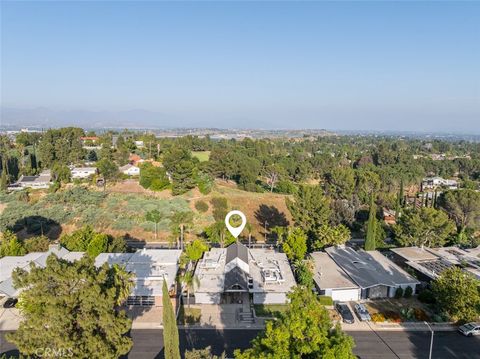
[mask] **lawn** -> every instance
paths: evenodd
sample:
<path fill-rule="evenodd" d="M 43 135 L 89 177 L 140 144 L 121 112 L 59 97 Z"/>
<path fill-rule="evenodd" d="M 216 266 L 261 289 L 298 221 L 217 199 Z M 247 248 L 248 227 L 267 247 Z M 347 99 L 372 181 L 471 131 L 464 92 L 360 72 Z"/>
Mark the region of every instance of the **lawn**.
<path fill-rule="evenodd" d="M 189 308 L 186 306 L 182 305 L 179 310 L 178 323 L 183 325 L 186 324 L 195 324 L 200 322 L 201 316 L 201 309 L 199 308 Z"/>
<path fill-rule="evenodd" d="M 196 158 L 201 162 L 205 162 L 209 160 L 211 151 L 192 151 L 192 156 Z"/>
<path fill-rule="evenodd" d="M 283 304 L 268 304 L 264 305 L 258 304 L 254 304 L 254 309 L 257 317 L 279 317 L 281 313 L 285 312 L 287 310 L 288 306 L 289 305 Z"/>

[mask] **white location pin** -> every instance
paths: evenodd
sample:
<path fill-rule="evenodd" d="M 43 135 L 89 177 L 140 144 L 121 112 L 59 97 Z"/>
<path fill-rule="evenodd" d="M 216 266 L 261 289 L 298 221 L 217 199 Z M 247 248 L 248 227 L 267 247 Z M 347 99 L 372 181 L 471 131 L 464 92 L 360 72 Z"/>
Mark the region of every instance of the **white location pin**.
<path fill-rule="evenodd" d="M 243 230 L 246 224 L 246 217 L 241 211 L 237 210 L 233 210 L 228 213 L 225 218 L 225 223 L 227 228 L 232 235 L 236 238 L 238 238 L 238 237 Z M 241 217 L 242 221 L 243 222 L 239 225 L 241 226 L 235 227 L 231 226 L 229 221 L 231 216 L 234 216 L 232 215 L 237 215 Z"/>

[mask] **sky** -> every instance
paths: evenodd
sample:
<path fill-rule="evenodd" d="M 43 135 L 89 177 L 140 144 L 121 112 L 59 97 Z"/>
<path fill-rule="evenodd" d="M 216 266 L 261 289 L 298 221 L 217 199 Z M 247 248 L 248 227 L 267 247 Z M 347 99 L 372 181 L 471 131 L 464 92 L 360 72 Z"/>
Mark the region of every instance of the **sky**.
<path fill-rule="evenodd" d="M 415 131 L 480 132 L 480 2 L 444 1 L 416 2 L 409 1 L 251 2 L 70 2 L 17 2 L 1 1 L 1 102 L 3 122 L 14 121 L 4 109 L 27 110 L 30 115 L 40 108 L 71 116 L 79 111 L 100 117 L 105 113 L 135 113 L 135 121 L 142 123 L 141 110 L 158 117 L 158 124 L 201 127 L 316 128 L 355 130 L 404 130 Z"/>

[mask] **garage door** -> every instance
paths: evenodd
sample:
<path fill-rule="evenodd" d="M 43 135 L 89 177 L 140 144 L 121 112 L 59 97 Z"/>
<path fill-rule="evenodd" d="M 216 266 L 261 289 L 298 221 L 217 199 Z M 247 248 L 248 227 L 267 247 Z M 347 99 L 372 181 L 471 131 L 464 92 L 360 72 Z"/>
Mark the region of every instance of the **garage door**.
<path fill-rule="evenodd" d="M 333 300 L 336 301 L 356 301 L 360 299 L 360 290 L 358 289 L 342 289 L 337 290 L 333 289 L 331 295 Z"/>

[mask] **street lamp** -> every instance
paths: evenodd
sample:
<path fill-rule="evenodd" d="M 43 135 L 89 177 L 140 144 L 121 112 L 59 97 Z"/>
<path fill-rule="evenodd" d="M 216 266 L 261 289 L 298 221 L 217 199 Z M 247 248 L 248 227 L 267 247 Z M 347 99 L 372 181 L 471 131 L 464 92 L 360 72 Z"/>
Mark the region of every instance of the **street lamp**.
<path fill-rule="evenodd" d="M 429 353 L 429 359 L 433 358 L 432 357 L 433 343 L 434 331 L 431 327 L 429 323 L 425 321 L 424 323 L 427 325 L 431 332 L 431 337 Z"/>

